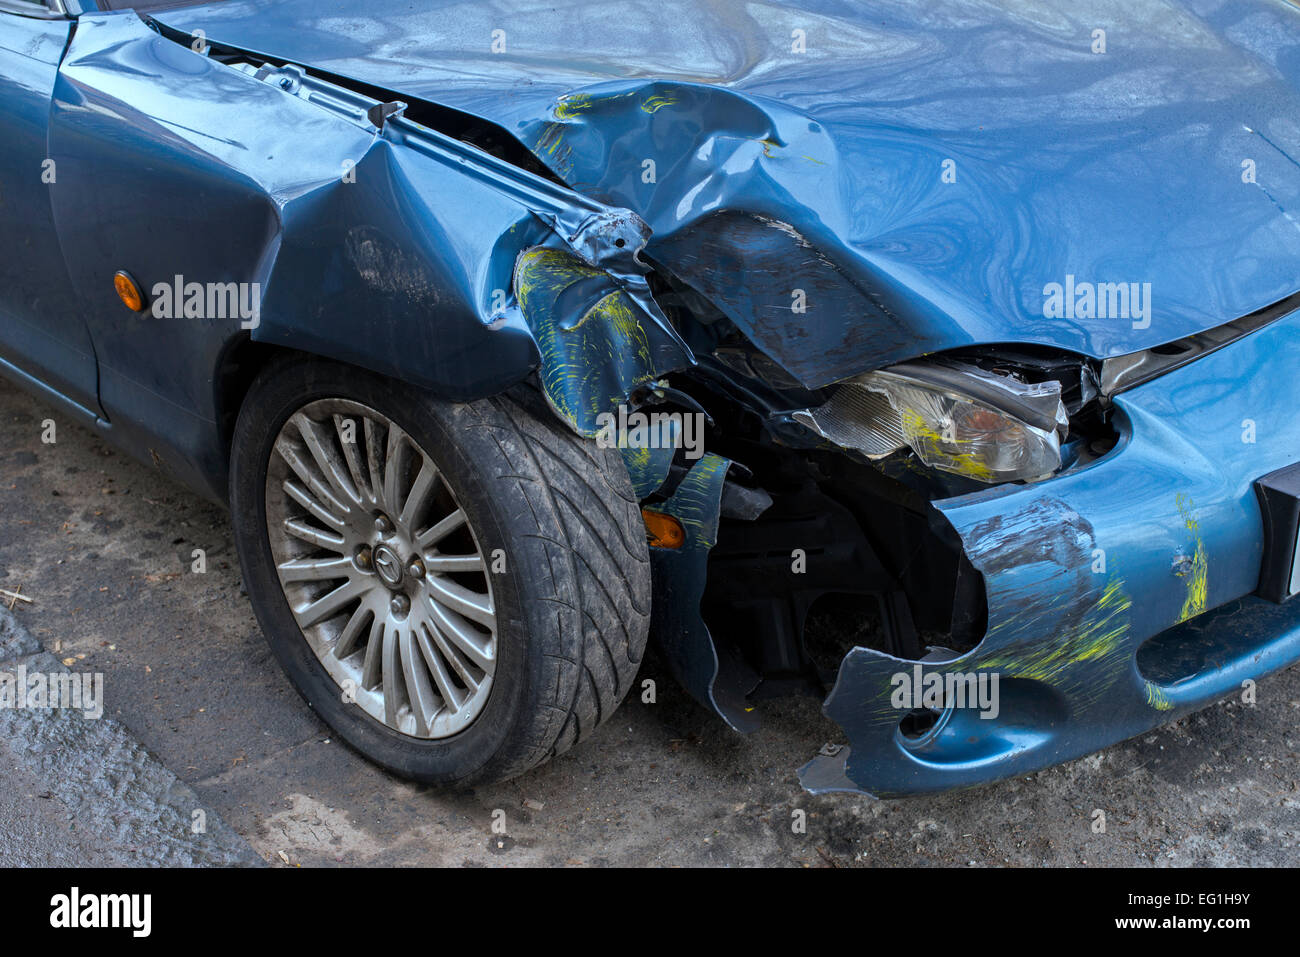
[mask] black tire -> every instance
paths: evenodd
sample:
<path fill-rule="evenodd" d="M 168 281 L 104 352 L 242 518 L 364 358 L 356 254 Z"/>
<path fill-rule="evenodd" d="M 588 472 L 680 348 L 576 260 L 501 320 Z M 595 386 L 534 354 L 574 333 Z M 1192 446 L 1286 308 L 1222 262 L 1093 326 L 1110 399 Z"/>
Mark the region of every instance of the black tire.
<path fill-rule="evenodd" d="M 581 741 L 614 711 L 633 683 L 647 639 L 651 596 L 649 556 L 641 515 L 620 455 L 574 434 L 545 407 L 536 391 L 523 385 L 504 395 L 467 403 L 445 402 L 423 391 L 335 362 L 299 357 L 273 364 L 256 377 L 243 403 L 232 440 L 230 496 L 236 542 L 246 589 L 274 654 L 301 695 L 340 736 L 369 759 L 402 776 L 443 786 L 499 781 L 522 773 Z M 266 529 L 266 472 L 276 436 L 288 417 L 311 400 L 337 397 L 368 405 L 404 428 L 436 461 L 486 554 L 502 548 L 507 568 L 492 577 L 498 628 L 497 671 L 482 714 L 467 728 L 449 737 L 429 739 L 406 736 L 345 701 L 340 688 L 317 660 L 293 616 L 277 576 Z"/>

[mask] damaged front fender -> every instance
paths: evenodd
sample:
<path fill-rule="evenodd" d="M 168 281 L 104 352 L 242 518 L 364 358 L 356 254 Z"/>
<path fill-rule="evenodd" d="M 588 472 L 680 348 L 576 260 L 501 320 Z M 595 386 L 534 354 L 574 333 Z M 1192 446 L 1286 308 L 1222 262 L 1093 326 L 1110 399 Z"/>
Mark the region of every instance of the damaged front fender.
<path fill-rule="evenodd" d="M 201 356 L 194 339 L 225 341 L 241 336 L 351 362 L 461 401 L 494 394 L 538 370 L 551 403 L 577 431 L 593 435 L 592 419 L 645 382 L 694 360 L 650 295 L 642 252 L 650 230 L 636 214 L 586 197 L 403 115 L 402 104 L 385 104 L 292 66 L 279 67 L 235 54 L 206 55 L 155 31 L 130 12 L 83 15 L 60 70 L 51 122 L 50 149 L 60 174 L 52 202 L 70 271 L 98 346 L 107 411 L 135 404 L 124 417 L 149 423 L 151 412 L 120 377 L 145 354 Z M 185 323 L 157 323 L 151 315 L 124 316 L 106 281 L 118 269 L 127 269 L 146 288 L 235 283 L 256 289 L 254 316 L 196 315 Z M 183 408 L 210 409 L 213 370 L 159 358 L 159 380 L 144 385 Z M 195 231 L 191 214 L 168 215 L 198 204 L 209 228 Z"/>

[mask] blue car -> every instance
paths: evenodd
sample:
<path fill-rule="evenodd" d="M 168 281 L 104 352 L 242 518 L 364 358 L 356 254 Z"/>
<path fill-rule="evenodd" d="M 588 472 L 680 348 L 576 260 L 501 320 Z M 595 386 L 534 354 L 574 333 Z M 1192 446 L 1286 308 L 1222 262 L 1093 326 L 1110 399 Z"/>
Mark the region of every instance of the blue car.
<path fill-rule="evenodd" d="M 815 694 L 844 733 L 799 771 L 805 788 L 896 796 L 968 786 L 1074 759 L 1236 693 L 1300 656 L 1300 7 L 1287 0 L 1046 0 L 1024 3 L 813 0 L 726 5 L 699 0 L 556 0 L 543 4 L 457 0 L 0 1 L 0 371 L 134 455 L 230 509 L 244 582 L 265 636 L 302 697 L 354 748 L 399 775 L 446 786 L 517 776 L 593 733 L 633 688 L 648 643 L 692 696 L 738 733 L 754 732 L 767 698 Z"/>

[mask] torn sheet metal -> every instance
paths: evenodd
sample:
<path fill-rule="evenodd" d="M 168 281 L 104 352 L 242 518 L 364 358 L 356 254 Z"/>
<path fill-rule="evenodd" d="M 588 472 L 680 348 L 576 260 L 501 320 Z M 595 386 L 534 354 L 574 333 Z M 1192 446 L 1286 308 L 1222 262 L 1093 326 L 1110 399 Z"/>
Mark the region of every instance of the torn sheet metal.
<path fill-rule="evenodd" d="M 707 576 L 708 554 L 716 542 L 723 489 L 730 460 L 708 452 L 692 466 L 668 499 L 652 508 L 677 519 L 685 533 L 686 543 L 678 549 L 651 548 L 654 590 L 651 635 L 661 649 L 673 675 L 699 703 L 718 714 L 734 730 L 747 733 L 758 729 L 758 720 L 745 698 L 757 682 L 749 671 L 716 646 L 699 611 Z"/>
<path fill-rule="evenodd" d="M 999 674 L 1000 713 L 989 720 L 968 708 L 942 714 L 934 732 L 911 740 L 900 731 L 901 712 L 891 704 L 892 678 L 919 665 L 859 647 L 846 656 L 824 711 L 845 729 L 848 751 L 815 757 L 800 773 L 809 790 L 861 790 L 882 796 L 938 791 L 1037 770 L 1132 736 L 1237 690 L 1244 677 L 1256 678 L 1300 658 L 1300 604 L 1273 605 L 1252 596 L 1258 585 L 1263 533 L 1254 482 L 1300 457 L 1300 429 L 1293 392 L 1274 387 L 1300 367 L 1300 311 L 1210 356 L 1117 397 L 1123 435 L 1117 450 L 1088 466 L 1031 486 L 1008 486 L 936 503 L 985 580 L 990 618 L 983 642 L 962 657 L 920 665 L 925 674 Z"/>
<path fill-rule="evenodd" d="M 646 289 L 640 302 L 606 270 L 582 261 L 567 250 L 537 246 L 521 252 L 513 278 L 519 307 L 536 340 L 540 356 L 540 383 L 553 410 L 578 433 L 593 438 L 601 429 L 601 417 L 666 372 L 694 360 L 668 325 L 648 318 L 661 315 Z"/>
<path fill-rule="evenodd" d="M 650 438 L 662 437 L 663 441 L 654 441 L 631 435 L 625 430 L 600 435 L 597 442 L 609 442 L 618 448 L 629 475 L 634 494 L 638 501 L 644 501 L 663 486 L 669 475 L 674 458 L 682 439 L 679 420 L 669 419 L 665 431 Z"/>
<path fill-rule="evenodd" d="M 1300 243 L 1300 102 L 1291 44 L 1300 12 L 1285 2 L 1252 6 L 1250 30 L 1225 29 L 1241 17 L 1231 0 L 1125 8 L 1120 20 L 1107 0 L 972 5 L 956 0 L 921 5 L 884 0 L 733 4 L 714 0 L 609 0 L 595 17 L 585 0 L 526 6 L 502 2 L 414 0 L 399 5 L 343 0 L 323 8 L 313 0 L 231 0 L 154 14 L 176 29 L 384 87 L 400 98 L 439 103 L 497 123 L 578 191 L 636 212 L 654 231 L 646 255 L 704 293 L 762 350 L 810 387 L 926 353 L 979 343 L 1037 343 L 1102 358 L 1143 350 L 1218 326 L 1295 293 Z M 1109 313 L 1095 293 L 1105 283 L 1151 288 L 1122 315 Z M 1091 51 L 1097 25 L 1114 23 L 1124 39 L 1099 56 Z M 1052 285 L 1079 292 L 1059 313 L 1048 306 Z M 1259 175 L 1243 180 L 1242 158 L 1250 158 Z"/>

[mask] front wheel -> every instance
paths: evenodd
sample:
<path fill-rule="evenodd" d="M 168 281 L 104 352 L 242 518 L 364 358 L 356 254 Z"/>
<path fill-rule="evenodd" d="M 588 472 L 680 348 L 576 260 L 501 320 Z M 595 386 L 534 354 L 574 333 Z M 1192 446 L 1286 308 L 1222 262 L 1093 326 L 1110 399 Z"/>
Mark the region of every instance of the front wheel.
<path fill-rule="evenodd" d="M 236 541 L 247 592 L 272 650 L 303 697 L 343 739 L 374 761 L 403 776 L 438 784 L 474 784 L 515 776 L 574 745 L 610 715 L 632 684 L 649 632 L 650 574 L 644 526 L 619 453 L 599 448 L 563 427 L 528 388 L 470 403 L 451 403 L 372 374 L 323 360 L 295 359 L 270 366 L 255 380 L 241 408 L 233 439 L 230 492 Z"/>

